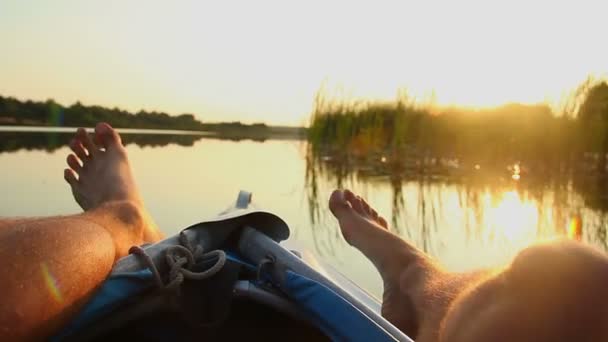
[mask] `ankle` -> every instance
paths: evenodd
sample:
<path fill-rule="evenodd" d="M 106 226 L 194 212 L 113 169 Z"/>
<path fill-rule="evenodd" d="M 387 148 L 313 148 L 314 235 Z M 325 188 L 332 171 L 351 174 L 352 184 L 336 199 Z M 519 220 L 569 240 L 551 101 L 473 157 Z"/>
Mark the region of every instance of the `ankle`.
<path fill-rule="evenodd" d="M 144 237 L 148 223 L 148 219 L 139 202 L 130 200 L 119 200 L 106 202 L 94 209 L 83 214 L 86 217 L 104 227 L 111 235 L 114 241 L 116 248 L 116 255 L 117 259 L 128 254 L 129 248 L 134 245 L 141 245 L 144 241 Z"/>

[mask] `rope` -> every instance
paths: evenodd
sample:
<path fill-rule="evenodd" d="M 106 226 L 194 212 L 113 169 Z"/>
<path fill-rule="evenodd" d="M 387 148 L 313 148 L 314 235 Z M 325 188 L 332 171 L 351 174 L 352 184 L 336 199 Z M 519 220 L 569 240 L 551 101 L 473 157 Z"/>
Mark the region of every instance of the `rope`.
<path fill-rule="evenodd" d="M 212 277 L 222 269 L 226 262 L 226 253 L 221 250 L 215 250 L 204 254 L 203 248 L 198 245 L 193 248 L 184 232 L 180 232 L 179 241 L 180 245 L 168 246 L 165 251 L 165 260 L 169 268 L 169 272 L 168 283 L 164 283 L 156 266 L 150 256 L 140 246 L 134 246 L 130 248 L 129 253 L 140 257 L 144 263 L 151 271 L 157 285 L 160 289 L 175 290 L 183 283 L 184 279 L 203 280 Z M 197 272 L 191 271 L 197 260 L 207 261 L 217 259 L 214 265 L 203 271 Z"/>
<path fill-rule="evenodd" d="M 151 272 L 156 283 L 159 288 L 163 288 L 164 286 L 163 282 L 156 266 L 153 261 L 150 257 L 144 250 L 144 249 L 139 246 L 132 246 L 129 250 L 129 254 L 133 254 L 140 257 L 140 258 Z"/>

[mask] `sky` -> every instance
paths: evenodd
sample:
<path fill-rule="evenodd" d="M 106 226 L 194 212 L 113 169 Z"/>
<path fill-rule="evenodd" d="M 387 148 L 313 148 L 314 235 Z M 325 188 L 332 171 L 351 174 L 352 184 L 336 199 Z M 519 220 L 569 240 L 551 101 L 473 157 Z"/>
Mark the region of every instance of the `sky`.
<path fill-rule="evenodd" d="M 322 88 L 331 96 L 382 100 L 394 99 L 400 87 L 418 99 L 433 98 L 440 105 L 492 106 L 508 102 L 555 102 L 590 75 L 605 76 L 608 71 L 608 46 L 606 40 L 607 4 L 597 1 L 430 1 L 361 1 L 301 0 L 297 1 L 109 0 L 0 0 L 0 95 L 35 100 L 53 99 L 67 106 L 75 102 L 136 110 L 158 110 L 173 114 L 192 113 L 204 121 L 239 121 L 286 125 L 305 125 L 312 110 L 315 93 Z"/>

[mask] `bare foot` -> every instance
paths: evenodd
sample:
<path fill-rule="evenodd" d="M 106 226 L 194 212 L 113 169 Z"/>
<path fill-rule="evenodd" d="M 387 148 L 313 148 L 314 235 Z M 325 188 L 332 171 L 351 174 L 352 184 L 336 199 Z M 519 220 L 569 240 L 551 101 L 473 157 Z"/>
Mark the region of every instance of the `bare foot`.
<path fill-rule="evenodd" d="M 142 218 L 145 228 L 143 238 L 144 242 L 157 242 L 162 236 L 145 208 L 136 186 L 129 162 L 126 151 L 117 132 L 109 125 L 105 123 L 100 123 L 95 127 L 94 142 L 83 128 L 78 129 L 76 135 L 69 144 L 74 154 L 68 154 L 67 161 L 69 168 L 64 170 L 64 178 L 70 185 L 75 199 L 85 212 L 93 210 L 98 207 L 115 203 L 129 203 L 135 210 L 129 210 Z"/>
<path fill-rule="evenodd" d="M 360 250 L 375 266 L 382 277 L 384 285 L 382 308 L 382 315 L 406 334 L 421 341 L 433 341 L 438 338 L 437 333 L 441 321 L 455 292 L 441 287 L 448 277 L 453 278 L 438 268 L 425 254 L 395 235 L 388 231 L 386 220 L 383 218 L 360 197 L 347 190 L 343 191 L 337 190 L 332 193 L 329 202 L 329 208 L 338 220 L 343 235 L 348 243 Z M 461 282 L 452 282 L 452 286 Z"/>

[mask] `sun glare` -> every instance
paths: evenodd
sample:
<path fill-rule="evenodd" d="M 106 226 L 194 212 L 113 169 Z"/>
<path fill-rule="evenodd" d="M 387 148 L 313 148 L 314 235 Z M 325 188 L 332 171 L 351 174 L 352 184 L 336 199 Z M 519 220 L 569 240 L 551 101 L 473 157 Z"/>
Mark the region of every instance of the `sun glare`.
<path fill-rule="evenodd" d="M 536 234 L 539 217 L 536 205 L 534 203 L 522 200 L 517 192 L 513 191 L 509 191 L 504 193 L 498 203 L 492 205 L 489 194 L 485 198 L 485 203 L 488 208 L 485 214 L 485 227 L 489 232 L 499 238 L 503 238 L 511 242 L 517 242 L 530 241 Z"/>
<path fill-rule="evenodd" d="M 3 43 L 2 53 L 0 94 L 38 100 L 53 98 L 64 105 L 79 101 L 131 110 L 154 109 L 176 114 L 193 113 L 205 121 L 233 120 L 301 125 L 311 110 L 314 95 L 325 80 L 347 86 L 353 96 L 368 99 L 394 99 L 399 87 L 420 101 L 432 99 L 444 105 L 492 106 L 514 101 L 525 102 L 558 101 L 564 91 L 574 88 L 589 74 L 606 72 L 607 49 L 594 34 L 603 32 L 603 10 L 595 8 L 597 4 L 513 1 L 501 3 L 478 1 L 437 2 L 399 1 L 330 2 L 318 0 L 295 2 L 268 1 L 205 2 L 184 0 L 162 3 L 144 1 L 112 2 L 99 1 L 75 2 L 60 0 L 31 6 L 26 2 L 13 2 L 0 12 L 0 39 Z"/>

